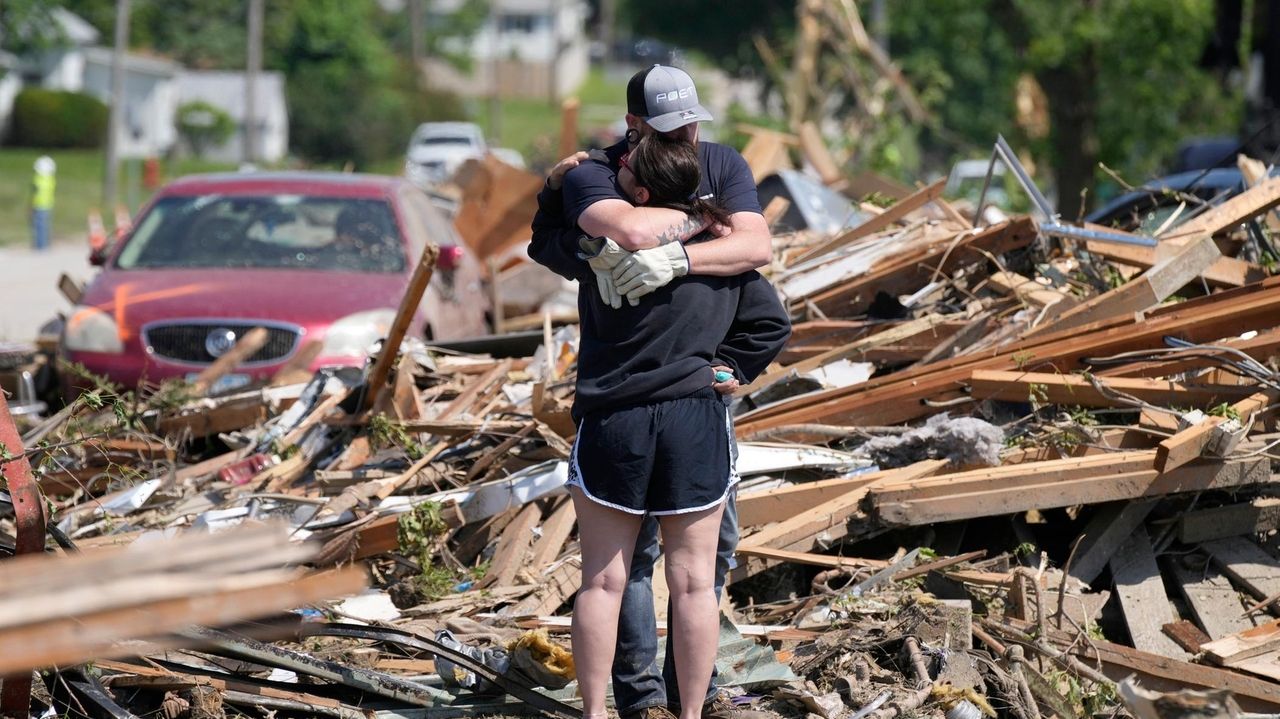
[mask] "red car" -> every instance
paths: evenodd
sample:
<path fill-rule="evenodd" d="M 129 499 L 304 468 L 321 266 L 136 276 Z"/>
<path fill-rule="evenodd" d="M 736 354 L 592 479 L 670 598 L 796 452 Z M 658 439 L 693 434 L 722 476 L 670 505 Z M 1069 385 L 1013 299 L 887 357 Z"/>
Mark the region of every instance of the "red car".
<path fill-rule="evenodd" d="M 323 349 L 310 367 L 363 364 L 371 345 L 386 335 L 423 247 L 430 241 L 442 246 L 440 260 L 410 329 L 411 335 L 442 340 L 481 335 L 487 331 L 488 301 L 478 264 L 462 249 L 453 226 L 418 188 L 399 178 L 337 173 L 255 173 L 196 176 L 180 179 L 162 189 L 142 211 L 126 238 L 90 261 L 103 267 L 65 322 L 61 345 L 63 357 L 128 387 L 175 377 L 191 377 L 232 348 L 241 336 L 259 325 L 270 332 L 266 344 L 216 389 L 224 389 L 270 376 L 311 340 L 321 341 Z"/>

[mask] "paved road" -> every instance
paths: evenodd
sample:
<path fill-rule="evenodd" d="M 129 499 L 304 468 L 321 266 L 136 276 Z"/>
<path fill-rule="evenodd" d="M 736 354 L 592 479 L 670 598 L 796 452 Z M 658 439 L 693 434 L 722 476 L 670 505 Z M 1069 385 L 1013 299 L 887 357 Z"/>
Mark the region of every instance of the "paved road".
<path fill-rule="evenodd" d="M 0 340 L 21 341 L 33 341 L 42 325 L 60 312 L 65 314 L 70 308 L 70 304 L 57 289 L 58 278 L 64 272 L 80 282 L 86 282 L 97 271 L 87 263 L 88 250 L 85 244 L 76 242 L 56 243 L 45 253 L 37 253 L 27 248 L 0 247 Z"/>

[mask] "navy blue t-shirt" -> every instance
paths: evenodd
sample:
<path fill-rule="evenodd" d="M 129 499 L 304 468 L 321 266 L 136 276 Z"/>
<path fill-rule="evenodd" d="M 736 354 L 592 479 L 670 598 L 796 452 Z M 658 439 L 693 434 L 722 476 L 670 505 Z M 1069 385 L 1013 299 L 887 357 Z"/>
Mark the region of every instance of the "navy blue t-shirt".
<path fill-rule="evenodd" d="M 731 215 L 737 212 L 761 212 L 755 182 L 749 166 L 739 153 L 724 145 L 700 141 L 697 146 L 701 167 L 702 179 L 698 194 L 723 208 Z M 563 186 L 565 221 L 570 226 L 575 226 L 583 212 L 591 205 L 601 200 L 616 199 L 627 201 L 617 183 L 618 159 L 629 149 L 625 140 L 605 149 L 607 163 L 585 161 L 565 175 Z"/>

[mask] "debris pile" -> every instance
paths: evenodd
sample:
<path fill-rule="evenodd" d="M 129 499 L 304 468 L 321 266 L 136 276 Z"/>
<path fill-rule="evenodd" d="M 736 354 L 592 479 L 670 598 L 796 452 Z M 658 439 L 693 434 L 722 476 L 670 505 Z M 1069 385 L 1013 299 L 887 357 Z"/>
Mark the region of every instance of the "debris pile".
<path fill-rule="evenodd" d="M 1165 716 L 1171 704 L 1274 714 L 1280 698 L 1280 566 L 1274 546 L 1280 511 L 1273 487 L 1274 410 L 1280 394 L 1280 278 L 1269 278 L 1254 248 L 1280 197 L 1280 179 L 1267 179 L 1217 207 L 1188 207 L 1156 237 L 1022 216 L 977 226 L 932 184 L 883 207 L 859 205 L 861 221 L 835 231 L 783 228 L 787 199 L 769 205 L 778 242 L 771 278 L 795 317 L 794 337 L 775 367 L 733 398 L 742 482 L 737 500 L 742 537 L 725 593 L 719 667 L 735 702 L 793 716 L 884 718 L 927 712 L 957 718 L 1083 716 L 1126 706 L 1137 717 Z M 563 490 L 571 446 L 576 330 L 546 318 L 541 348 L 530 358 L 460 354 L 406 340 L 402 323 L 366 368 L 284 373 L 267 386 L 208 394 L 247 346 L 194 381 L 125 392 L 101 382 L 47 420 L 29 417 L 20 443 L 5 437 L 8 494 L 0 508 L 0 542 L 15 552 L 31 507 L 16 468 L 25 461 L 42 498 L 40 527 L 67 556 L 0 562 L 3 637 L 88 627 L 76 652 L 52 655 L 45 641 L 5 642 L 4 670 L 45 669 L 34 700 L 55 710 L 198 717 L 245 713 L 438 717 L 532 712 L 575 717 L 572 659 L 564 651 L 579 571 L 573 508 Z M 654 573 L 660 629 L 665 624 L 666 588 Z M 257 525 L 284 525 L 292 544 Z M 100 593 L 83 590 L 87 576 L 102 577 Z M 506 228 L 498 210 L 485 221 Z"/>

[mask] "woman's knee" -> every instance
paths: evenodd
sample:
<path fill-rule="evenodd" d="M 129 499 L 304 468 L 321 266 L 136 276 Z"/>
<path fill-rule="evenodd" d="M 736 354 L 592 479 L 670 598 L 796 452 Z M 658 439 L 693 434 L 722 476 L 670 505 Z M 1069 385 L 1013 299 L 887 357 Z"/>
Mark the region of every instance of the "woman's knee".
<path fill-rule="evenodd" d="M 584 577 L 582 589 L 603 592 L 620 598 L 625 589 L 628 579 L 627 568 L 622 566 L 611 566 L 589 576 Z"/>
<path fill-rule="evenodd" d="M 679 595 L 691 595 L 714 592 L 714 561 L 707 557 L 673 556 L 667 556 L 665 569 L 669 592 L 672 596 Z"/>

